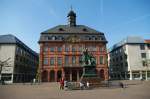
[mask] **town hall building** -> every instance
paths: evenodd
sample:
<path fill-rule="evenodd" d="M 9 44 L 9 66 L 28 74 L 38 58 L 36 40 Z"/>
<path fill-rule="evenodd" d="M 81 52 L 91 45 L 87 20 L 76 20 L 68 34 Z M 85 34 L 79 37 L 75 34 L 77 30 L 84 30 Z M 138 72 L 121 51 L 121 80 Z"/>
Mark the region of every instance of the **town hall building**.
<path fill-rule="evenodd" d="M 69 81 L 79 81 L 81 76 L 82 76 L 83 68 L 81 63 L 82 57 L 82 52 L 87 48 L 89 52 L 93 54 L 93 55 L 96 59 L 96 68 L 98 76 L 103 80 L 108 80 L 108 73 L 107 54 L 107 49 L 106 47 L 107 41 L 105 37 L 104 33 L 98 31 L 87 26 L 83 25 L 77 25 L 76 22 L 76 13 L 72 10 L 67 14 L 68 20 L 68 25 L 59 25 L 49 29 L 41 33 L 40 39 L 38 43 L 39 43 L 40 49 L 40 54 L 39 59 L 40 57 L 39 64 L 39 68 L 42 82 L 53 82 L 60 81 L 58 80 L 62 77 Z"/>

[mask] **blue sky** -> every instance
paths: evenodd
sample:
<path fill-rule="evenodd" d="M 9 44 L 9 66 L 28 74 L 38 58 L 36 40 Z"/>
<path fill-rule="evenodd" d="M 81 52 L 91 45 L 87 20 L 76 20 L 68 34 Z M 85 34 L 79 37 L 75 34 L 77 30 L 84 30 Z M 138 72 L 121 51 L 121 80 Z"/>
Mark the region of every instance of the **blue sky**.
<path fill-rule="evenodd" d="M 105 33 L 106 38 L 108 41 L 108 48 L 119 41 L 128 36 L 141 36 L 146 39 L 150 39 L 150 0 L 0 0 L 0 35 L 8 34 L 12 34 L 14 35 L 24 42 L 24 43 L 37 52 L 39 52 L 39 46 L 37 42 L 38 42 L 40 35 L 40 33 L 48 29 L 60 24 L 67 24 L 67 14 L 70 10 L 70 6 L 72 5 L 73 6 L 73 10 L 76 12 L 77 16 L 77 24 L 87 25 L 88 26 Z"/>

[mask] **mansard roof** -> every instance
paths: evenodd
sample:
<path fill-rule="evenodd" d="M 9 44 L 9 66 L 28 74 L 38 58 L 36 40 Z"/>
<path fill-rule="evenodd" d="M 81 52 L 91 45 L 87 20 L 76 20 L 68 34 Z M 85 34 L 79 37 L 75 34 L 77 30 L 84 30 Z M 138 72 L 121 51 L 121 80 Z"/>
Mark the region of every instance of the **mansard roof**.
<path fill-rule="evenodd" d="M 89 33 L 96 34 L 94 33 L 98 34 L 96 33 L 100 34 L 104 34 L 103 33 L 89 27 L 84 25 L 78 25 L 71 27 L 68 25 L 60 25 L 56 26 L 47 30 L 41 33 Z"/>

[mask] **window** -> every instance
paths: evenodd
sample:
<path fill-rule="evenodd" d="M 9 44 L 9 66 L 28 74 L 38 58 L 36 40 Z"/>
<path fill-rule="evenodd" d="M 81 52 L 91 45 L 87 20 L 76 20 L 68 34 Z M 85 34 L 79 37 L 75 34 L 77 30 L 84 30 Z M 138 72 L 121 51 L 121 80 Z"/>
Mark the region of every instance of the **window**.
<path fill-rule="evenodd" d="M 88 51 L 96 51 L 96 46 L 94 45 L 89 45 L 88 47 L 87 45 Z"/>
<path fill-rule="evenodd" d="M 66 53 L 67 52 L 69 51 L 69 47 L 67 45 L 65 48 Z"/>
<path fill-rule="evenodd" d="M 60 57 L 58 57 L 58 66 L 62 65 L 62 58 Z"/>
<path fill-rule="evenodd" d="M 141 44 L 140 47 L 141 50 L 145 50 L 145 48 L 144 44 Z"/>
<path fill-rule="evenodd" d="M 146 53 L 141 53 L 141 57 L 144 58 L 146 58 Z"/>
<path fill-rule="evenodd" d="M 121 55 L 120 58 L 121 62 L 123 58 L 122 57 Z"/>
<path fill-rule="evenodd" d="M 60 46 L 57 48 L 58 52 L 61 52 L 62 51 L 62 47 Z"/>
<path fill-rule="evenodd" d="M 116 63 L 118 60 L 118 56 L 116 59 Z"/>
<path fill-rule="evenodd" d="M 75 52 L 76 50 L 75 46 L 72 46 L 72 52 Z"/>
<path fill-rule="evenodd" d="M 82 46 L 79 46 L 79 50 L 78 48 L 79 52 L 82 52 Z"/>
<path fill-rule="evenodd" d="M 142 61 L 143 66 L 147 66 L 147 65 L 146 61 Z"/>
<path fill-rule="evenodd" d="M 51 37 L 48 36 L 48 40 L 51 40 Z"/>
<path fill-rule="evenodd" d="M 50 47 L 50 51 L 53 52 L 54 52 L 55 47 L 54 49 L 54 47 Z"/>
<path fill-rule="evenodd" d="M 69 64 L 69 56 L 65 56 L 65 64 Z"/>
<path fill-rule="evenodd" d="M 126 68 L 128 65 L 128 63 L 126 61 L 125 64 Z"/>
<path fill-rule="evenodd" d="M 57 40 L 56 36 L 52 36 L 52 40 Z"/>
<path fill-rule="evenodd" d="M 79 56 L 79 62 L 81 65 L 82 61 L 82 56 Z"/>
<path fill-rule="evenodd" d="M 87 29 L 85 28 L 83 28 L 83 31 L 87 31 Z"/>
<path fill-rule="evenodd" d="M 105 63 L 102 61 L 104 60 L 103 56 L 100 56 L 100 64 L 101 64 Z"/>
<path fill-rule="evenodd" d="M 121 53 L 122 52 L 122 48 L 118 51 Z"/>
<path fill-rule="evenodd" d="M 93 35 L 91 39 L 94 40 L 95 40 L 96 37 L 94 36 Z"/>
<path fill-rule="evenodd" d="M 91 51 L 97 51 L 96 48 L 96 46 L 94 45 L 92 46 L 93 50 Z"/>
<path fill-rule="evenodd" d="M 48 65 L 48 58 L 44 58 L 44 65 Z"/>
<path fill-rule="evenodd" d="M 51 57 L 50 60 L 50 65 L 54 65 L 54 57 Z"/>
<path fill-rule="evenodd" d="M 150 44 L 147 44 L 147 48 L 150 49 Z"/>
<path fill-rule="evenodd" d="M 103 50 L 103 48 L 101 47 L 99 49 L 101 53 Z"/>
<path fill-rule="evenodd" d="M 76 62 L 76 57 L 74 56 L 72 56 L 72 64 L 75 64 Z"/>
<path fill-rule="evenodd" d="M 48 51 L 48 47 L 46 47 L 48 46 L 44 47 L 44 52 Z"/>

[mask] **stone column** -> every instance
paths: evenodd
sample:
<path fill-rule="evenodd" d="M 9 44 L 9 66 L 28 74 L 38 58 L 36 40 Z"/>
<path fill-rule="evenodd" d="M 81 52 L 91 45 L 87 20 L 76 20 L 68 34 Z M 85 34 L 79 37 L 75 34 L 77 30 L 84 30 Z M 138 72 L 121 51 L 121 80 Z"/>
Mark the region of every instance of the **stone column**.
<path fill-rule="evenodd" d="M 77 81 L 81 80 L 80 79 L 79 74 L 79 70 L 77 70 Z"/>
<path fill-rule="evenodd" d="M 57 70 L 55 70 L 55 82 L 57 82 Z"/>
<path fill-rule="evenodd" d="M 50 82 L 50 70 L 48 70 L 47 73 L 47 81 Z"/>
<path fill-rule="evenodd" d="M 70 81 L 72 81 L 72 70 L 70 70 Z"/>

